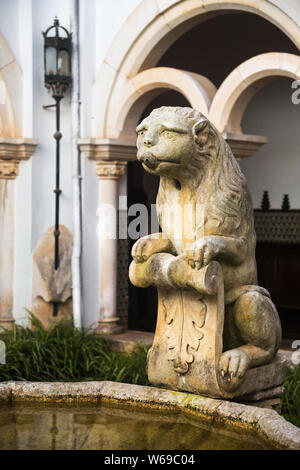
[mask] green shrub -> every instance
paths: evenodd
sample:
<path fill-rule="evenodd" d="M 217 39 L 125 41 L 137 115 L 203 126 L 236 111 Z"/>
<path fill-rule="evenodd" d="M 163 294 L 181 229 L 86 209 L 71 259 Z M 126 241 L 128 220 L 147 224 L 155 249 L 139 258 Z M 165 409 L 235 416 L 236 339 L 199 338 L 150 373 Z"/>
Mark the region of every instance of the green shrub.
<path fill-rule="evenodd" d="M 72 328 L 63 322 L 55 324 L 49 328 L 44 329 L 38 319 L 31 314 L 34 329 L 25 328 L 20 326 L 15 326 L 13 331 L 6 330 L 0 337 L 6 344 L 6 364 L 0 366 L 0 381 L 6 381 L 10 380 L 17 381 L 79 381 L 106 380 L 143 385 L 148 384 L 146 369 L 147 348 L 141 346 L 139 353 L 125 354 L 118 354 L 110 351 L 109 343 L 102 338 L 92 336 L 89 331 Z"/>
<path fill-rule="evenodd" d="M 281 401 L 282 414 L 284 417 L 286 419 L 295 425 L 300 427 L 300 364 L 296 366 L 291 366 L 287 371 L 287 376 L 284 385 L 285 389 L 285 393 Z"/>

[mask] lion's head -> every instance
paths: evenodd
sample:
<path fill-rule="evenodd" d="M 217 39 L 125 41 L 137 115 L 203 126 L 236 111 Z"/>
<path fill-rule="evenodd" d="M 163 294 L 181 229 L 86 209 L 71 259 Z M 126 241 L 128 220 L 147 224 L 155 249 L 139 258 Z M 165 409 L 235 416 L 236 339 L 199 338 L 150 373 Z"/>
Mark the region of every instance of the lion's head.
<path fill-rule="evenodd" d="M 230 148 L 216 128 L 200 112 L 187 107 L 162 107 L 152 111 L 137 127 L 137 146 L 138 150 L 137 157 L 147 172 L 173 179 L 179 183 L 179 190 L 184 184 L 189 186 L 195 190 L 196 200 L 200 200 L 204 192 L 207 220 L 219 231 L 226 234 L 229 229 L 238 230 L 243 222 L 252 219 L 251 215 L 252 205 L 246 182 L 239 165 L 232 153 Z"/>

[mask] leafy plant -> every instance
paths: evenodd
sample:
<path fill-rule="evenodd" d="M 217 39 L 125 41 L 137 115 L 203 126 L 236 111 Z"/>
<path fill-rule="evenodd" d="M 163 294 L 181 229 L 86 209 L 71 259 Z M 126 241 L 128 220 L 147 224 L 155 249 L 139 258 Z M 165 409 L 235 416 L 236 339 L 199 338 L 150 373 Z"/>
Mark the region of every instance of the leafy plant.
<path fill-rule="evenodd" d="M 46 329 L 34 315 L 30 313 L 32 329 L 15 325 L 13 331 L 6 330 L 0 337 L 6 344 L 6 364 L 0 366 L 0 381 L 16 380 L 37 381 L 77 381 L 106 380 L 143 385 L 148 384 L 146 369 L 147 348 L 141 345 L 139 353 L 125 354 L 119 354 L 112 352 L 108 341 L 100 337 L 92 336 L 88 330 L 77 329 L 64 322 L 57 323 Z"/>
<path fill-rule="evenodd" d="M 282 398 L 281 402 L 282 412 L 283 417 L 295 425 L 300 427 L 300 363 L 296 366 L 292 366 L 288 368 L 287 372 L 287 376 L 284 385 L 285 389 L 285 393 Z"/>

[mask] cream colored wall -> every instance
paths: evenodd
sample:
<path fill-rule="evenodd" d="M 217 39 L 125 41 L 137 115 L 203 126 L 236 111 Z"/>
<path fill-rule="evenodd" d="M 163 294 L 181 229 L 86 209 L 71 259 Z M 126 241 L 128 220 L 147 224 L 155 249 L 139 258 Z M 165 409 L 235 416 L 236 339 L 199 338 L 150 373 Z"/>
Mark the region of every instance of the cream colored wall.
<path fill-rule="evenodd" d="M 246 176 L 253 199 L 254 207 L 260 207 L 263 191 L 268 189 L 272 208 L 280 208 L 284 194 L 288 193 L 290 197 L 291 208 L 300 208 L 300 186 L 299 182 L 300 172 L 300 134 L 299 130 L 300 116 L 300 104 L 296 105 L 292 103 L 291 96 L 294 91 L 291 87 L 291 80 L 283 79 L 270 84 L 258 92 L 249 105 L 244 115 L 242 124 L 245 132 L 262 134 L 268 136 L 270 142 L 261 148 L 253 157 L 242 161 L 241 166 L 243 171 Z"/>

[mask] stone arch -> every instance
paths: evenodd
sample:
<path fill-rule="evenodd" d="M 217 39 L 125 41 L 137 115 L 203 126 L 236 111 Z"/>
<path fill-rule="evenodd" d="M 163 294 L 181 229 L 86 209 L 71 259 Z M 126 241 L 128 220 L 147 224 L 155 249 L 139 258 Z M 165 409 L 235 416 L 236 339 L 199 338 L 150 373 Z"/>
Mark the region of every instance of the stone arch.
<path fill-rule="evenodd" d="M 200 75 L 172 68 L 164 67 L 158 67 L 156 68 L 148 69 L 129 79 L 123 89 L 121 100 L 116 111 L 110 114 L 110 120 L 108 123 L 108 131 L 109 135 L 116 138 L 121 137 L 123 132 L 127 137 L 134 136 L 135 141 L 135 128 L 142 113 L 152 99 L 167 89 L 172 89 L 180 93 L 185 97 L 192 107 L 200 111 L 207 116 L 210 105 L 216 92 L 216 88 L 212 82 L 206 78 Z"/>
<path fill-rule="evenodd" d="M 22 136 L 22 87 L 23 83 L 21 70 L 6 40 L 0 31 L 0 136 L 11 137 L 18 137 Z"/>
<path fill-rule="evenodd" d="M 300 57 L 292 54 L 275 52 L 258 55 L 244 62 L 234 69 L 224 81 L 218 90 L 213 100 L 209 113 L 209 119 L 213 122 L 220 132 L 226 132 L 241 133 L 241 121 L 246 108 L 253 97 L 259 90 L 269 82 L 279 77 L 288 77 L 296 79 L 300 79 Z"/>
<path fill-rule="evenodd" d="M 270 0 L 201 0 L 187 0 L 183 2 L 178 0 L 143 0 L 128 18 L 114 40 L 101 67 L 94 86 L 94 126 L 93 133 L 94 137 L 110 137 L 108 130 L 108 124 L 110 120 L 110 113 L 117 108 L 124 87 L 128 79 L 133 77 L 145 69 L 154 67 L 159 59 L 168 47 L 183 33 L 200 22 L 219 14 L 223 14 L 230 10 L 243 11 L 256 14 L 268 20 L 280 29 L 300 48 L 300 26 L 294 21 L 292 9 L 284 11 Z"/>

